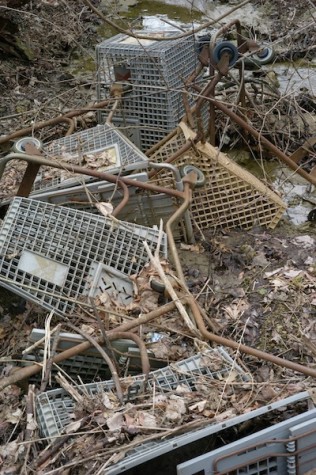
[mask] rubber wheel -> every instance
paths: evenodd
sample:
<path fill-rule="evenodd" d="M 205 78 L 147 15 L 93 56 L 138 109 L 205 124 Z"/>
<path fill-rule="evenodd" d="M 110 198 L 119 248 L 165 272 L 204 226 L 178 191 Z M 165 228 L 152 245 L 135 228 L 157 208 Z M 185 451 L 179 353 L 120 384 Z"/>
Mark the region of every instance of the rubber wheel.
<path fill-rule="evenodd" d="M 192 171 L 194 171 L 197 175 L 197 181 L 195 187 L 197 188 L 202 187 L 205 185 L 206 179 L 204 173 L 198 168 L 192 165 L 188 164 L 183 166 L 180 168 L 180 173 L 182 177 L 186 176 L 188 174 Z"/>
<path fill-rule="evenodd" d="M 275 54 L 274 50 L 270 47 L 264 47 L 260 52 L 254 55 L 254 59 L 260 63 L 262 65 L 271 63 L 275 58 Z"/>
<path fill-rule="evenodd" d="M 218 64 L 221 58 L 223 53 L 228 53 L 230 57 L 229 63 L 229 67 L 231 67 L 235 64 L 237 60 L 239 55 L 237 47 L 235 45 L 228 41 L 222 41 L 216 45 L 213 51 L 213 61 L 217 64 Z"/>
<path fill-rule="evenodd" d="M 42 142 L 39 140 L 33 137 L 25 137 L 18 140 L 13 144 L 12 149 L 14 152 L 21 153 L 25 153 L 25 146 L 28 142 L 29 143 L 33 145 L 39 150 L 42 148 Z"/>

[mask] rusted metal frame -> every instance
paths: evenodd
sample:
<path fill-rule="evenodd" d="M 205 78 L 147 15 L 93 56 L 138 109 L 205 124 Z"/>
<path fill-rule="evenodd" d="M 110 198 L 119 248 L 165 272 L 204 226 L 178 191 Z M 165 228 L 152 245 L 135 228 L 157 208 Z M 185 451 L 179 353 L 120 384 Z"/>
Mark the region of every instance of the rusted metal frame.
<path fill-rule="evenodd" d="M 312 148 L 316 143 L 316 136 L 313 136 L 304 142 L 296 151 L 292 153 L 289 157 L 292 160 L 297 164 L 299 164 L 304 157 L 310 152 Z M 310 172 L 311 175 L 315 175 L 316 171 L 316 166 L 314 166 L 312 170 Z"/>
<path fill-rule="evenodd" d="M 129 194 L 129 190 L 127 186 L 121 179 L 122 178 L 118 178 L 117 183 L 122 189 L 123 191 L 123 197 L 120 202 L 115 208 L 112 212 L 112 216 L 117 217 L 119 214 L 124 208 L 128 202 L 130 197 Z"/>
<path fill-rule="evenodd" d="M 212 56 L 213 52 L 218 36 L 224 34 L 228 31 L 235 25 L 237 32 L 237 42 L 238 50 L 243 47 L 243 42 L 241 32 L 241 25 L 239 19 L 235 19 L 230 22 L 218 30 L 212 38 L 209 46 L 210 52 L 210 63 L 209 72 L 212 77 L 215 73 L 215 68 L 219 71 L 216 83 L 214 81 L 213 87 L 210 91 L 208 95 L 215 96 L 215 87 L 222 77 L 227 75 L 229 70 L 229 58 L 227 55 L 223 55 L 224 57 L 219 64 L 215 66 L 212 61 Z M 209 108 L 209 138 L 210 142 L 214 147 L 216 144 L 216 131 L 215 127 L 216 115 L 214 104 L 210 103 Z M 243 71 L 241 66 L 239 66 L 239 74 L 241 87 L 240 94 L 240 98 L 239 98 L 242 102 L 243 107 L 245 103 L 245 86 L 243 78 Z"/>
<path fill-rule="evenodd" d="M 116 332 L 127 332 L 143 324 L 149 323 L 151 321 L 162 316 L 176 308 L 175 302 L 170 302 L 160 307 L 159 307 L 145 315 L 140 315 L 139 318 L 131 320 L 121 325 L 115 329 L 107 332 L 109 339 L 111 335 Z M 0 391 L 9 385 L 30 377 L 42 371 L 42 365 L 34 364 L 17 370 L 12 374 L 0 380 Z M 54 356 L 53 361 L 55 363 L 59 363 L 65 360 L 82 353 L 89 349 L 92 345 L 89 341 L 85 341 Z M 101 337 L 95 339 L 99 344 L 103 344 L 103 338 Z"/>
<path fill-rule="evenodd" d="M 185 112 L 185 116 L 189 125 L 193 130 L 194 127 L 194 121 L 191 107 L 190 106 L 188 99 L 188 94 L 185 90 L 182 94 L 182 98 L 184 106 Z M 204 68 L 204 66 L 202 62 L 200 62 L 197 67 L 195 71 L 189 76 L 185 82 L 185 86 L 186 88 L 194 86 L 194 82 L 196 78 L 200 75 Z"/>
<path fill-rule="evenodd" d="M 27 162 L 27 167 L 25 171 L 18 189 L 17 196 L 28 196 L 31 191 L 32 187 L 37 175 L 41 165 L 31 162 Z M 33 143 L 25 143 L 25 153 L 38 156 L 42 156 L 41 151 L 35 147 Z"/>
<path fill-rule="evenodd" d="M 187 210 L 191 203 L 192 199 L 192 190 L 195 186 L 197 175 L 193 172 L 191 172 L 183 178 L 184 190 L 184 199 L 181 205 L 169 219 L 166 224 L 166 231 L 168 239 L 168 246 L 172 256 L 178 277 L 183 284 L 186 285 L 184 276 L 182 268 L 175 243 L 172 230 L 172 226 L 178 221 Z"/>
<path fill-rule="evenodd" d="M 215 94 L 215 88 L 217 84 L 223 76 L 219 71 L 213 78 L 205 87 L 201 92 L 200 96 L 195 105 L 192 109 L 192 112 L 196 114 L 198 124 L 202 124 L 201 109 L 207 98 L 208 97 Z M 209 140 L 212 145 L 215 145 L 215 110 L 214 106 L 210 101 L 209 114 L 209 131 L 208 129 Z M 199 141 L 201 136 L 200 130 L 198 127 L 198 131 L 196 141 Z M 202 128 L 203 131 L 203 125 Z"/>
<path fill-rule="evenodd" d="M 192 295 L 179 294 L 179 296 L 186 298 L 187 303 L 190 305 L 191 310 L 196 322 L 197 326 L 203 337 L 220 345 L 226 346 L 238 351 L 248 354 L 264 361 L 268 361 L 274 364 L 303 374 L 309 376 L 316 378 L 316 370 L 273 355 L 258 349 L 242 344 L 221 336 L 215 334 L 208 331 L 206 328 L 197 303 Z"/>
<path fill-rule="evenodd" d="M 271 142 L 243 119 L 243 118 L 238 115 L 225 105 L 213 97 L 209 97 L 205 99 L 213 103 L 215 107 L 222 111 L 223 113 L 229 117 L 236 123 L 253 136 L 257 141 L 268 149 L 276 156 L 295 172 L 300 175 L 312 184 L 316 185 L 316 176 L 313 174 L 307 172 L 297 165 L 297 163 L 289 157 L 275 145 Z"/>
<path fill-rule="evenodd" d="M 168 157 L 163 163 L 169 163 L 169 164 L 173 162 L 192 147 L 192 143 L 189 139 L 184 145 L 173 154 Z M 157 170 L 151 170 L 148 174 L 148 176 L 150 179 L 159 174 L 160 172 Z"/>
<path fill-rule="evenodd" d="M 62 115 L 57 117 L 36 123 L 29 127 L 25 128 L 4 136 L 0 137 L 0 144 L 2 144 L 15 139 L 16 138 L 25 136 L 29 134 L 32 134 L 36 131 L 45 127 L 56 125 L 61 122 L 65 122 L 69 124 L 69 120 L 77 116 L 82 115 L 88 112 L 100 109 L 106 107 L 110 103 L 115 100 L 111 98 L 98 103 L 90 107 L 86 107 L 81 109 L 73 110 Z M 69 129 L 67 133 L 69 133 Z"/>
<path fill-rule="evenodd" d="M 108 335 L 110 341 L 121 339 L 130 340 L 134 341 L 138 348 L 140 353 L 141 362 L 142 368 L 142 372 L 145 376 L 145 382 L 147 381 L 150 370 L 150 363 L 145 344 L 139 336 L 132 332 L 128 332 L 116 331 L 115 330 L 110 334 Z"/>
<path fill-rule="evenodd" d="M 149 165 L 155 169 L 169 169 L 173 173 L 175 181 L 176 189 L 183 192 L 184 190 L 184 182 L 181 178 L 180 170 L 175 166 L 168 162 L 158 163 L 150 162 Z M 191 219 L 188 209 L 186 209 L 183 214 L 184 223 L 183 230 L 185 237 L 187 243 L 194 243 L 194 237 Z"/>
<path fill-rule="evenodd" d="M 0 160 L 0 181 L 2 177 L 6 166 L 9 161 L 16 159 L 44 166 L 66 170 L 71 172 L 89 176 L 110 182 L 115 184 L 120 182 L 120 181 L 128 186 L 133 186 L 156 193 L 163 193 L 178 198 L 183 198 L 183 192 L 173 189 L 167 188 L 150 183 L 144 182 L 123 176 L 118 177 L 118 176 L 105 172 L 101 172 L 60 161 L 54 161 L 41 157 L 20 153 L 11 153 Z"/>
<path fill-rule="evenodd" d="M 290 442 L 296 442 L 301 439 L 309 436 L 316 433 L 316 429 L 312 429 L 301 434 L 284 439 L 268 439 L 261 442 L 257 444 L 252 444 L 246 447 L 247 451 L 251 451 L 261 446 L 265 446 L 271 444 L 281 443 L 286 444 Z M 275 457 L 284 457 L 297 456 L 313 448 L 316 448 L 316 444 L 312 444 L 308 446 L 291 452 L 282 452 L 278 453 L 274 452 L 264 454 L 247 461 L 247 464 L 257 463 L 265 459 L 270 456 Z M 213 463 L 214 474 L 219 475 L 227 475 L 227 468 L 224 472 L 218 470 L 218 464 L 234 455 L 238 455 L 245 452 L 245 447 L 241 448 L 243 449 L 229 451 L 229 454 L 217 457 Z M 237 470 L 245 466 L 243 464 L 239 464 L 229 468 L 230 471 Z"/>

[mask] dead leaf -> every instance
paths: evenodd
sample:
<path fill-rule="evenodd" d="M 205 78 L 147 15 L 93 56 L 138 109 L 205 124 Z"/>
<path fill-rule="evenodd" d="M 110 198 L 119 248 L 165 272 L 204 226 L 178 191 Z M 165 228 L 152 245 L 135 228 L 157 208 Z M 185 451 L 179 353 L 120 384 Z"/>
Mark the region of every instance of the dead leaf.
<path fill-rule="evenodd" d="M 152 428 L 157 427 L 157 421 L 155 416 L 154 415 L 144 411 L 139 411 L 138 413 L 138 417 L 139 425 L 140 425 L 146 428 Z"/>
<path fill-rule="evenodd" d="M 18 424 L 22 417 L 23 412 L 22 411 L 22 410 L 18 408 L 13 412 L 12 413 L 10 408 L 7 408 L 5 420 L 13 424 Z"/>
<path fill-rule="evenodd" d="M 114 407 L 113 403 L 110 399 L 108 395 L 109 394 L 103 393 L 102 398 L 102 402 L 103 404 L 106 409 L 113 409 Z"/>
<path fill-rule="evenodd" d="M 83 420 L 77 420 L 79 421 L 75 421 L 66 426 L 65 431 L 66 434 L 73 433 L 77 431 L 81 426 L 81 421 Z"/>
<path fill-rule="evenodd" d="M 191 252 L 200 254 L 205 252 L 203 251 L 205 251 L 203 247 L 197 244 L 192 245 L 183 243 L 182 244 L 181 242 L 180 247 L 182 250 L 187 250 Z"/>
<path fill-rule="evenodd" d="M 294 269 L 287 271 L 282 274 L 287 278 L 294 278 L 301 274 L 304 271 L 300 270 L 292 270 Z"/>
<path fill-rule="evenodd" d="M 122 427 L 125 423 L 123 415 L 121 413 L 117 412 L 108 418 L 106 422 L 109 429 L 109 430 L 114 431 L 121 430 Z"/>
<path fill-rule="evenodd" d="M 265 278 L 269 278 L 274 275 L 278 273 L 283 270 L 283 268 L 279 268 L 277 269 L 276 269 L 270 272 L 265 272 L 264 275 Z"/>
<path fill-rule="evenodd" d="M 38 426 L 33 416 L 33 414 L 27 414 L 27 429 L 31 431 L 37 430 Z"/>
<path fill-rule="evenodd" d="M 113 214 L 113 209 L 114 209 L 112 204 L 107 202 L 98 202 L 100 203 L 95 203 L 96 208 L 98 209 L 103 216 L 107 217 Z"/>
<path fill-rule="evenodd" d="M 181 419 L 182 415 L 186 413 L 186 406 L 184 400 L 180 397 L 173 395 L 168 402 L 165 413 L 166 420 L 167 419 L 171 421 L 176 421 Z"/>
<path fill-rule="evenodd" d="M 202 412 L 204 410 L 207 403 L 207 400 L 202 400 L 204 401 L 200 401 L 190 406 L 189 409 L 190 411 L 194 411 L 196 409 L 199 411 L 197 412 Z"/>

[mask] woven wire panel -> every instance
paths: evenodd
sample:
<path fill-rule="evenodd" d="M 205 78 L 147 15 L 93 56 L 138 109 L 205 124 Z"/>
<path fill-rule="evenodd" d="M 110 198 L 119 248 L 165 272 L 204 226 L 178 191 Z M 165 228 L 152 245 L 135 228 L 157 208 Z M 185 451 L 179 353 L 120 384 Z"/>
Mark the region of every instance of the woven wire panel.
<path fill-rule="evenodd" d="M 182 94 L 186 80 L 196 68 L 197 62 L 197 48 L 194 36 L 170 41 L 154 41 L 132 39 L 123 35 L 118 35 L 97 45 L 98 82 L 97 95 L 99 101 L 108 97 L 110 85 L 122 77 L 127 79 L 132 86 L 132 92 L 125 94 L 115 115 L 123 122 L 137 119 L 139 126 L 140 146 L 142 150 L 146 150 L 162 139 L 165 135 L 176 127 L 184 113 Z M 167 36 L 171 37 L 178 32 L 167 32 Z M 101 113 L 99 119 L 104 118 Z"/>
<path fill-rule="evenodd" d="M 63 207 L 57 207 L 53 205 L 25 198 L 14 198 L 8 210 L 0 230 L 0 284 L 24 297 L 60 314 L 68 313 L 72 311 L 76 303 L 83 302 L 89 293 L 97 263 L 103 263 L 127 275 L 136 274 L 150 260 L 142 242 L 147 241 L 151 250 L 155 251 L 159 234 L 158 230 L 95 215 Z M 167 242 L 165 232 L 162 239 L 161 253 L 166 256 Z"/>
<path fill-rule="evenodd" d="M 171 162 L 178 167 L 188 164 L 194 165 L 202 171 L 206 179 L 205 186 L 194 190 L 191 208 L 192 222 L 196 224 L 198 228 L 203 229 L 220 227 L 233 228 L 238 226 L 248 229 L 255 225 L 265 225 L 273 229 L 278 224 L 287 206 L 276 193 L 258 179 L 231 160 L 228 156 L 219 151 L 208 143 L 202 144 L 198 143 Z M 173 136 L 149 156 L 150 161 L 160 162 L 177 151 L 184 144 L 186 139 L 194 138 L 194 133 L 182 123 Z M 176 187 L 171 171 L 163 170 L 152 180 L 157 184 L 163 186 Z"/>
<path fill-rule="evenodd" d="M 175 390 L 179 384 L 186 386 L 188 391 L 196 391 L 195 385 L 201 383 L 201 377 L 205 383 L 206 381 L 223 380 L 229 374 L 232 369 L 236 370 L 240 379 L 247 379 L 247 376 L 223 348 L 219 347 L 175 363 L 167 367 L 150 372 L 146 388 L 146 391 L 155 391 L 155 393 Z M 39 426 L 44 437 L 53 437 L 61 434 L 62 430 L 70 421 L 70 416 L 73 411 L 75 406 L 75 402 L 64 389 L 56 389 L 38 395 L 36 407 Z M 131 400 L 136 397 L 143 389 L 144 375 L 140 375 L 121 379 L 122 386 L 124 386 L 124 380 L 128 389 L 125 395 L 125 400 Z M 91 395 L 101 394 L 105 391 L 110 391 L 115 388 L 113 380 L 88 384 L 82 386 L 78 386 L 77 390 L 81 390 L 85 393 Z"/>
<path fill-rule="evenodd" d="M 123 200 L 123 194 L 121 189 L 115 185 L 104 181 L 95 182 L 74 186 L 67 188 L 44 191 L 32 193 L 31 198 L 42 201 L 100 215 L 99 211 L 96 204 L 103 202 L 107 202 L 111 203 L 114 209 Z M 130 186 L 129 189 L 129 200 L 117 216 L 118 219 L 148 227 L 159 226 L 161 221 L 166 222 L 177 209 L 176 202 L 169 196 L 163 193 L 155 194 L 149 191 Z M 147 182 L 148 178 L 147 174 L 142 173 L 135 175 L 130 175 L 129 178 L 134 178 L 138 180 Z M 180 234 L 179 230 L 176 226 L 173 232 L 176 240 L 180 240 Z"/>
<path fill-rule="evenodd" d="M 50 159 L 59 158 L 70 163 L 89 167 L 89 163 L 86 159 L 87 155 L 91 161 L 94 157 L 98 165 L 97 169 L 100 171 L 105 171 L 113 173 L 131 171 L 147 163 L 147 157 L 130 141 L 116 128 L 108 124 L 93 127 L 53 141 L 44 146 L 43 151 L 46 157 Z M 70 172 L 59 170 L 46 169 L 42 167 L 34 184 L 34 190 L 38 191 L 52 188 L 68 186 L 71 178 L 73 184 L 81 180 L 77 175 L 76 177 Z M 85 176 L 85 179 L 91 180 L 91 177 Z M 113 161 L 108 160 L 113 157 Z"/>

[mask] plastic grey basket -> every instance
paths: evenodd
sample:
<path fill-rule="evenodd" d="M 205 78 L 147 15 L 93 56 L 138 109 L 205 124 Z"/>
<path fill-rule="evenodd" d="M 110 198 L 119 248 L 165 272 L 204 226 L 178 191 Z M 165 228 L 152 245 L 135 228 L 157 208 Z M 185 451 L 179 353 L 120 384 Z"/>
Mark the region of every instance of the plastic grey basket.
<path fill-rule="evenodd" d="M 141 150 L 146 150 L 163 138 L 167 133 L 175 128 L 184 114 L 184 108 L 182 97 L 185 82 L 195 70 L 197 63 L 197 52 L 196 41 L 193 35 L 180 39 L 162 41 L 150 40 L 140 40 L 120 34 L 98 44 L 96 50 L 98 69 L 98 83 L 97 94 L 98 100 L 104 100 L 108 95 L 111 84 L 116 81 L 127 80 L 132 86 L 132 91 L 124 95 L 120 108 L 115 116 L 123 127 L 125 122 L 130 125 L 136 120 L 139 125 L 139 141 Z M 178 34 L 177 31 L 158 32 L 170 38 Z M 104 115 L 100 113 L 99 120 L 103 119 Z M 155 35 L 157 31 L 149 33 Z"/>
<path fill-rule="evenodd" d="M 240 378 L 248 378 L 243 371 L 232 359 L 224 349 L 220 348 L 210 350 L 204 354 L 199 354 L 166 367 L 151 372 L 146 387 L 148 391 L 168 391 L 175 390 L 179 384 L 186 386 L 188 391 L 194 391 L 196 384 L 200 382 L 200 377 L 203 376 L 212 380 L 217 379 L 223 379 L 233 368 L 238 371 Z M 70 415 L 76 404 L 64 389 L 57 389 L 40 394 L 37 398 L 37 412 L 39 425 L 44 436 L 50 438 L 61 434 L 63 429 L 70 421 Z M 140 375 L 128 379 L 128 391 L 125 395 L 126 401 L 134 398 L 143 390 L 144 376 Z M 109 391 L 114 388 L 114 382 L 111 380 L 106 382 L 88 384 L 83 386 L 78 386 L 77 389 L 89 394 L 95 394 L 105 391 Z M 221 368 L 217 369 L 220 361 Z"/>
<path fill-rule="evenodd" d="M 316 467 L 316 408 L 296 416 L 215 450 L 178 465 L 177 470 L 177 475 L 193 475 L 200 474 L 217 475 L 232 474 L 255 475 L 259 474 L 272 475 L 287 475 L 302 474 Z"/>
<path fill-rule="evenodd" d="M 60 369 L 66 372 L 69 377 L 76 381 L 80 378 L 84 383 L 90 383 L 96 380 L 103 380 L 111 377 L 110 370 L 98 351 L 93 347 L 79 355 L 74 356 L 59 363 L 57 368 L 54 364 L 51 372 L 54 374 Z M 130 374 L 137 374 L 141 369 L 141 363 L 139 350 L 134 341 L 120 339 L 110 342 L 117 360 L 117 364 L 123 369 L 128 368 Z M 61 332 L 59 336 L 56 352 L 58 353 L 67 349 L 71 348 L 84 341 L 84 338 L 79 335 L 65 332 Z M 22 366 L 27 366 L 34 363 L 34 361 L 43 361 L 43 349 L 44 343 L 31 351 L 31 353 L 24 354 Z M 29 344 L 33 344 L 39 340 L 45 337 L 45 330 L 41 329 L 33 329 L 29 338 Z M 151 358 L 151 353 L 149 353 L 149 359 L 152 367 L 161 367 L 162 364 Z M 30 378 L 30 382 L 38 384 L 41 380 L 41 373 Z M 52 384 L 54 388 L 54 378 L 52 378 Z M 51 342 L 54 339 L 52 335 Z"/>
<path fill-rule="evenodd" d="M 215 435 L 226 429 L 231 428 L 271 412 L 282 410 L 288 406 L 296 403 L 301 404 L 303 401 L 310 400 L 310 396 L 308 392 L 302 392 L 290 397 L 278 401 L 241 415 L 232 418 L 219 423 L 211 423 L 202 429 L 198 429 L 173 437 L 168 440 L 149 442 L 142 444 L 128 452 L 127 456 L 123 460 L 112 466 L 107 468 L 105 473 L 108 475 L 117 475 L 167 453 L 171 453 L 183 446 L 183 450 L 187 450 L 187 446 L 193 443 Z M 194 475 L 204 475 L 209 474 L 208 469 L 206 471 L 194 472 Z M 254 471 L 251 475 L 263 475 L 268 472 L 260 472 Z M 241 471 L 239 472 L 232 472 L 237 475 L 250 474 Z M 278 472 L 273 473 L 278 474 Z"/>
<path fill-rule="evenodd" d="M 25 198 L 14 198 L 8 210 L 0 230 L 0 285 L 61 315 L 71 312 L 78 303 L 87 301 L 98 263 L 105 264 L 127 276 L 138 273 L 150 259 L 142 243 L 146 240 L 152 251 L 155 251 L 159 234 L 158 230 L 94 215 Z M 162 233 L 161 254 L 167 256 L 167 241 L 165 233 Z"/>
<path fill-rule="evenodd" d="M 68 162 L 78 165 L 85 163 L 85 156 L 97 157 L 99 163 L 98 170 L 114 173 L 125 173 L 147 165 L 147 157 L 115 127 L 109 124 L 105 124 L 96 126 L 53 141 L 44 145 L 43 150 L 46 157 L 52 159 L 57 157 L 63 159 Z M 65 173 L 60 170 L 53 170 L 54 177 L 51 177 L 53 169 L 49 169 L 48 173 L 41 169 L 34 184 L 34 190 L 38 191 L 43 190 L 59 188 L 63 188 L 77 183 L 84 178 L 76 176 L 69 177 L 70 173 Z M 90 176 L 85 176 L 86 181 L 92 180 Z"/>

